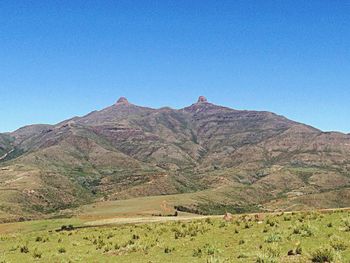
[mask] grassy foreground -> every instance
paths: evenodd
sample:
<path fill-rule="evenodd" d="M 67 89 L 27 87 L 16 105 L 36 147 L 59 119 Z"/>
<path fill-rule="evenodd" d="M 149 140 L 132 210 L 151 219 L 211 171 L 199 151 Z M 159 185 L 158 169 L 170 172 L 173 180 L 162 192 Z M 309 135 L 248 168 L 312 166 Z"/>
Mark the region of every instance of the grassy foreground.
<path fill-rule="evenodd" d="M 41 222 L 27 222 L 25 228 L 14 228 L 5 234 L 4 230 L 0 236 L 0 262 L 150 262 L 265 262 L 350 262 L 350 213 L 346 211 L 336 211 L 324 213 L 311 212 L 247 215 L 234 216 L 230 222 L 217 218 L 210 218 L 187 221 L 173 221 L 158 223 L 129 224 L 83 228 L 58 232 L 53 229 L 60 229 L 61 224 L 71 223 L 75 226 L 80 224 L 79 221 L 50 220 Z"/>

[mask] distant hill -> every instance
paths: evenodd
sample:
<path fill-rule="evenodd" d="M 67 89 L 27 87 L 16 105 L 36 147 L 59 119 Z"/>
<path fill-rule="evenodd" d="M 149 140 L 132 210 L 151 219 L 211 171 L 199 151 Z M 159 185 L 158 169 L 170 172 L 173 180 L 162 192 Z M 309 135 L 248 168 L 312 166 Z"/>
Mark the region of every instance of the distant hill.
<path fill-rule="evenodd" d="M 116 104 L 99 111 L 94 111 L 83 117 L 75 117 L 55 125 L 30 125 L 8 134 L 0 134 L 0 218 L 39 217 L 46 214 L 97 200 L 113 200 L 141 196 L 193 193 L 194 201 L 180 207 L 203 213 L 219 213 L 225 210 L 244 211 L 287 209 L 303 209 L 309 207 L 326 207 L 350 206 L 350 135 L 334 132 L 323 132 L 310 126 L 295 122 L 270 112 L 237 110 L 212 104 L 201 96 L 196 103 L 182 109 L 161 108 L 155 109 L 133 105 L 121 97 Z"/>

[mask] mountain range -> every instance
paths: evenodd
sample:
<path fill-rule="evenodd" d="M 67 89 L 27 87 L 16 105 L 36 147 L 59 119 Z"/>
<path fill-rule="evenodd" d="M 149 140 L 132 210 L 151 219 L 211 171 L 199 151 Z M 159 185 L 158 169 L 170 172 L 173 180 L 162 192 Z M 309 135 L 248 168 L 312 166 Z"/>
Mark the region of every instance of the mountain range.
<path fill-rule="evenodd" d="M 164 108 L 156 109 L 134 105 L 123 97 L 110 107 L 52 125 L 30 125 L 9 133 L 0 134 L 0 220 L 36 218 L 96 201 L 124 199 L 143 196 L 185 194 L 191 196 L 191 202 L 179 204 L 178 209 L 200 213 L 221 213 L 228 210 L 238 212 L 252 211 L 291 210 L 350 206 L 350 135 L 337 132 L 325 132 L 304 124 L 296 122 L 270 112 L 237 110 L 209 103 L 202 95 L 195 104 L 181 109 Z"/>

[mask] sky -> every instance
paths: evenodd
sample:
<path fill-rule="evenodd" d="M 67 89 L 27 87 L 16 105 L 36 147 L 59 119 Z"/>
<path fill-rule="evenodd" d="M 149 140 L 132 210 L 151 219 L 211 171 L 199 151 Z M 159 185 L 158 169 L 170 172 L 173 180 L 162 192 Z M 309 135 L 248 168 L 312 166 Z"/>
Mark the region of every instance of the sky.
<path fill-rule="evenodd" d="M 239 109 L 271 111 L 297 121 L 309 124 L 325 131 L 337 130 L 350 134 L 350 0 L 287 0 L 281 1 L 219 0 L 157 0 L 69 1 L 0 0 L 0 132 L 12 131 L 22 126 L 37 123 L 56 123 L 71 117 L 85 115 L 91 111 L 111 105 L 122 95 L 134 104 L 158 108 L 164 106 L 179 108 L 193 104 L 199 95 L 204 95 L 213 103 Z"/>

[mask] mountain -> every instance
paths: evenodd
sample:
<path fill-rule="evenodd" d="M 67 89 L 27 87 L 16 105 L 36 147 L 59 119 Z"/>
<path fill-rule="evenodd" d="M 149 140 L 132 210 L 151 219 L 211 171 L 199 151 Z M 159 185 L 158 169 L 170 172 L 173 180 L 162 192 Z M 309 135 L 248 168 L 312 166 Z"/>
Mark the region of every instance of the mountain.
<path fill-rule="evenodd" d="M 83 117 L 76 117 L 54 125 L 30 125 L 10 133 L 0 134 L 0 219 L 11 219 L 41 217 L 47 214 L 98 200 L 112 200 L 143 196 L 189 193 L 193 194 L 193 202 L 181 204 L 181 209 L 207 213 L 219 213 L 227 209 L 238 211 L 250 211 L 284 209 L 302 209 L 308 207 L 350 206 L 350 135 L 334 132 L 323 132 L 310 126 L 296 122 L 270 112 L 236 110 L 210 103 L 202 95 L 196 103 L 182 109 L 161 108 L 155 109 L 133 105 L 123 96 L 115 104 L 100 111 L 94 111 Z"/>

